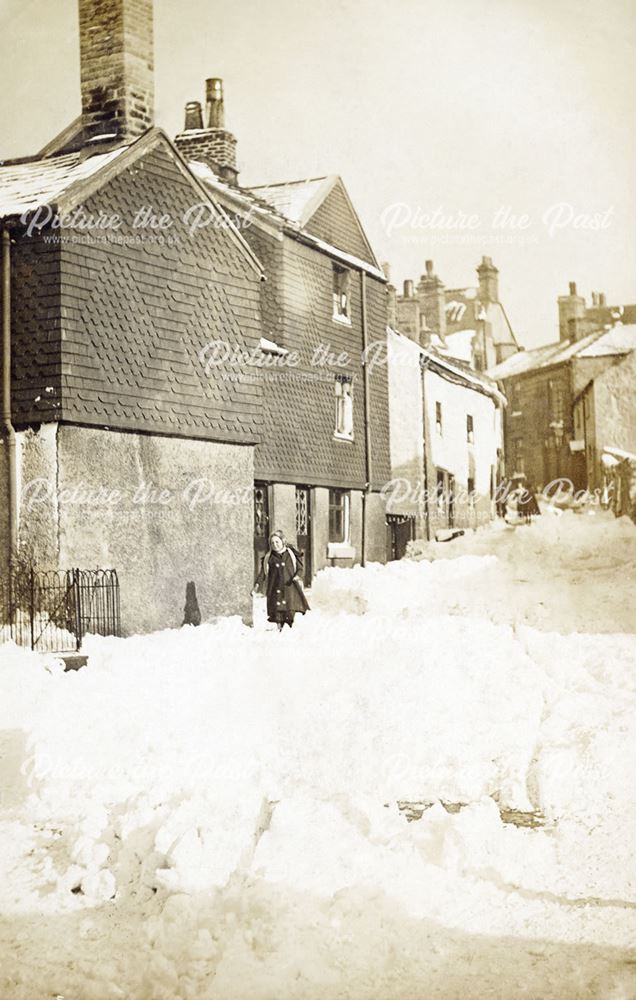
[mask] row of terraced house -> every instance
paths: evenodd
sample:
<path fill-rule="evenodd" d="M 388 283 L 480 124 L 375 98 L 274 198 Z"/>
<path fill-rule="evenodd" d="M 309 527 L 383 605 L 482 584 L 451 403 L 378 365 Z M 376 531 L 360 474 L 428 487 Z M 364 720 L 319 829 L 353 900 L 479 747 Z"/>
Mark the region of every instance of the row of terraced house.
<path fill-rule="evenodd" d="M 482 370 L 518 349 L 496 294 L 496 269 L 486 257 L 479 268 L 479 288 L 443 293 L 429 263 L 423 281 L 421 315 L 399 299 L 369 242 L 340 177 L 333 176 L 248 188 L 239 184 L 235 137 L 226 127 L 222 81 L 206 80 L 205 101 L 186 105 L 184 130 L 172 140 L 153 123 L 152 0 L 79 0 L 82 114 L 36 155 L 0 164 L 3 346 L 0 557 L 3 574 L 19 565 L 117 567 L 121 583 L 124 632 L 180 625 L 186 581 L 194 581 L 203 618 L 235 613 L 250 621 L 253 578 L 272 529 L 281 529 L 303 551 L 307 585 L 320 568 L 386 560 L 403 554 L 409 539 L 491 518 L 495 486 L 502 473 L 502 393 Z M 449 349 L 452 335 L 467 354 Z"/>

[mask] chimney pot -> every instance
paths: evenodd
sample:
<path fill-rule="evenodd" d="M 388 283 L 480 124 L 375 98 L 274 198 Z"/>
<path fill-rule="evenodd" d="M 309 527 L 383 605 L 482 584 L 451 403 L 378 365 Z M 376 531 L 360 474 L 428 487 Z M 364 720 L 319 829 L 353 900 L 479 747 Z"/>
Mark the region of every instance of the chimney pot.
<path fill-rule="evenodd" d="M 206 95 L 207 127 L 224 129 L 224 114 L 223 81 L 219 78 L 210 78 L 206 80 Z"/>
<path fill-rule="evenodd" d="M 185 111 L 185 119 L 184 130 L 186 131 L 203 129 L 203 124 L 202 107 L 200 101 L 191 101 L 186 104 Z"/>
<path fill-rule="evenodd" d="M 413 297 L 413 290 L 414 288 L 412 279 L 405 280 L 403 285 L 404 293 L 404 297 L 409 299 Z"/>
<path fill-rule="evenodd" d="M 606 294 L 604 293 L 599 293 L 599 305 L 602 307 L 606 307 L 607 304 L 606 299 Z"/>
<path fill-rule="evenodd" d="M 426 274 L 429 277 L 433 276 L 433 261 L 431 260 L 426 260 L 425 264 L 425 268 Z"/>
<path fill-rule="evenodd" d="M 576 282 L 570 280 L 569 285 L 569 293 L 572 297 L 577 295 L 577 289 Z"/>

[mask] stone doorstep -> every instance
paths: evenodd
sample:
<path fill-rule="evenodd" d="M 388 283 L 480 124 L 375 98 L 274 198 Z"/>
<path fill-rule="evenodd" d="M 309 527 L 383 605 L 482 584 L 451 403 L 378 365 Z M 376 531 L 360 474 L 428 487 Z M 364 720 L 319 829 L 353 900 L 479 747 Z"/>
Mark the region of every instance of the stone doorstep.
<path fill-rule="evenodd" d="M 500 814 L 503 823 L 528 828 L 537 828 L 546 827 L 546 817 L 539 811 L 526 812 L 498 807 Z M 430 809 L 435 804 L 431 802 L 421 802 L 398 801 L 397 804 L 400 811 L 405 814 L 407 821 L 412 822 L 420 819 L 426 810 Z M 441 802 L 447 812 L 452 814 L 460 812 L 469 803 L 451 803 Z M 384 807 L 389 808 L 388 802 Z"/>

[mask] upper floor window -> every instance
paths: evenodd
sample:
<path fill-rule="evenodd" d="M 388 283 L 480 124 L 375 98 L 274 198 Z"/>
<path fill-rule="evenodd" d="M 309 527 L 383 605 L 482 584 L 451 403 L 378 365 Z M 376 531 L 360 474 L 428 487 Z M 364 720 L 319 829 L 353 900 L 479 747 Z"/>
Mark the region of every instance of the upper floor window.
<path fill-rule="evenodd" d="M 339 489 L 329 489 L 329 541 L 337 543 L 348 543 L 350 536 L 350 491 Z"/>
<path fill-rule="evenodd" d="M 549 380 L 548 385 L 549 409 L 550 420 L 554 422 L 564 421 L 564 393 L 562 384 L 555 380 Z"/>
<path fill-rule="evenodd" d="M 336 376 L 335 389 L 336 408 L 335 417 L 335 436 L 349 440 L 353 440 L 354 433 L 353 422 L 353 407 L 352 380 L 349 376 Z"/>
<path fill-rule="evenodd" d="M 473 416 L 468 413 L 466 417 L 467 437 L 467 441 L 470 445 L 474 443 L 474 427 Z"/>
<path fill-rule="evenodd" d="M 436 402 L 435 407 L 436 432 L 440 437 L 443 433 L 442 408 L 441 402 Z"/>
<path fill-rule="evenodd" d="M 351 294 L 350 290 L 351 282 L 351 271 L 334 263 L 333 268 L 333 318 L 343 322 L 351 323 Z"/>

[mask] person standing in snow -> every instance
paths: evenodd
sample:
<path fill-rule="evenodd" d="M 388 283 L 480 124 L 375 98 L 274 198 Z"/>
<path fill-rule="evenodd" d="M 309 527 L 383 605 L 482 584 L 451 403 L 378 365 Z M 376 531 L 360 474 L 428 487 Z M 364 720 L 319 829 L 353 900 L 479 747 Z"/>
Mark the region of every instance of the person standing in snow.
<path fill-rule="evenodd" d="M 270 549 L 263 558 L 255 586 L 257 592 L 265 582 L 268 621 L 276 623 L 280 632 L 286 623 L 292 628 L 295 613 L 303 614 L 310 609 L 300 579 L 302 568 L 302 556 L 298 550 L 286 542 L 282 531 L 274 531 L 270 537 Z"/>
<path fill-rule="evenodd" d="M 530 483 L 525 483 L 523 490 L 521 499 L 518 506 L 519 512 L 523 515 L 525 524 L 531 524 L 533 517 L 540 515 L 541 511 L 537 499 L 536 492 Z"/>

